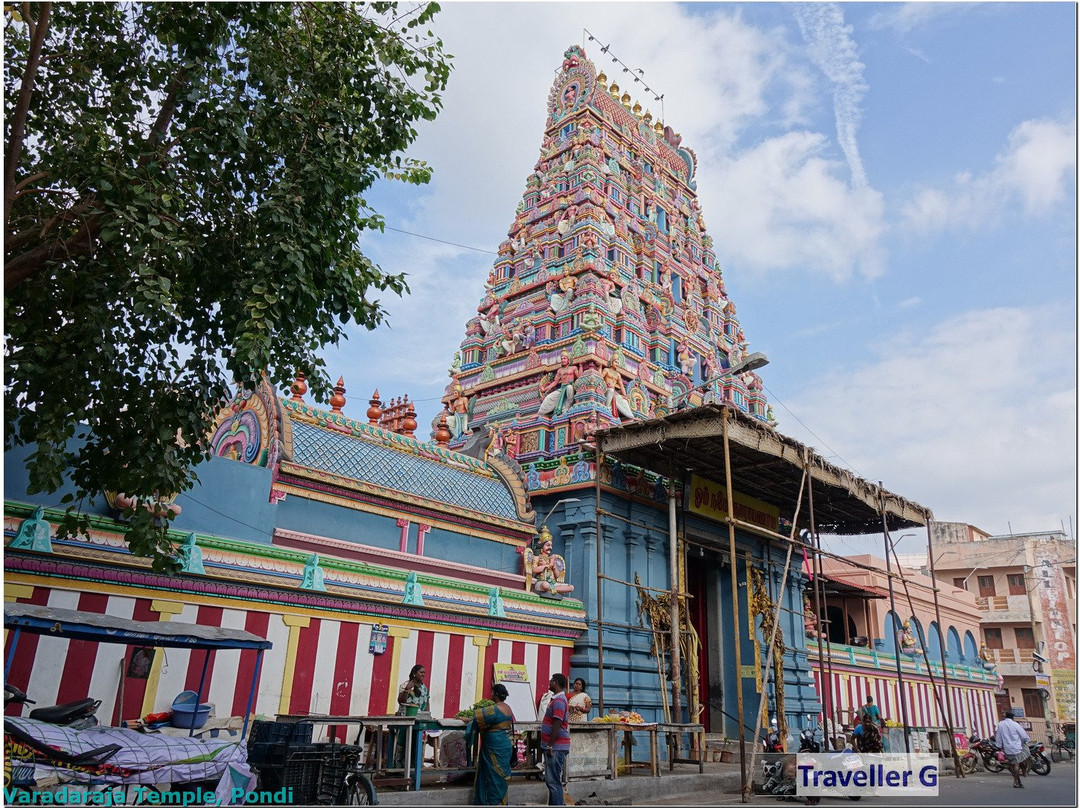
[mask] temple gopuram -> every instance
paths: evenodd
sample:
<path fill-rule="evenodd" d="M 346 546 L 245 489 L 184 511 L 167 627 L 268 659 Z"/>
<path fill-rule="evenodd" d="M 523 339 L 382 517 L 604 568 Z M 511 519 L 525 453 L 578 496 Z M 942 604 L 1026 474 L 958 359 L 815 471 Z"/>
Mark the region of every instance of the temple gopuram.
<path fill-rule="evenodd" d="M 513 457 L 528 470 L 531 490 L 549 487 L 586 438 L 601 426 L 664 415 L 677 405 L 693 406 L 706 401 L 725 400 L 759 420 L 772 418 L 756 373 L 725 373 L 746 356 L 748 343 L 728 294 L 696 195 L 695 155 L 674 132 L 600 75 L 579 47 L 570 47 L 548 97 L 548 117 L 539 157 L 485 287 L 476 317 L 468 321 L 444 400 L 456 425 L 450 446 L 463 446 L 471 433 L 488 430 L 496 448 Z"/>
<path fill-rule="evenodd" d="M 303 377 L 288 390 L 240 390 L 208 436 L 213 454 L 193 489 L 151 506 L 176 508 L 172 531 L 181 573 L 160 575 L 126 547 L 124 510 L 144 505 L 121 491 L 80 507 L 92 516 L 90 536 L 57 537 L 64 493 L 27 495 L 26 446 L 5 452 L 5 600 L 138 619 L 241 628 L 274 641 L 259 673 L 255 713 L 386 715 L 397 710 L 396 691 L 417 663 L 427 669 L 433 717 L 451 716 L 489 694 L 497 665 L 519 665 L 538 700 L 554 671 L 585 678 L 595 709 L 634 711 L 647 722 L 701 723 L 706 731 L 734 738 L 775 716 L 784 730 L 847 721 L 856 679 L 873 679 L 883 697 L 893 692 L 892 668 L 931 692 L 950 665 L 956 691 L 949 695 L 971 715 L 990 698 L 993 677 L 965 658 L 903 659 L 871 637 L 833 674 L 820 652 L 825 632 L 806 628 L 803 598 L 814 580 L 804 543 L 792 563 L 793 537 L 819 531 L 852 534 L 926 526 L 931 511 L 839 469 L 779 432 L 741 327 L 696 195 L 694 152 L 572 46 L 566 52 L 547 99 L 547 120 L 534 169 L 452 364 L 440 414 L 424 437 L 408 397 L 384 399 L 377 392 L 349 408 L 341 379 L 326 409 L 307 402 Z M 131 648 L 43 637 L 25 638 L 10 661 L 8 678 L 43 705 L 90 696 L 103 700 L 99 715 L 112 722 L 166 710 L 176 695 L 199 685 L 202 662 L 185 649 L 155 656 L 147 676 L 129 676 Z M 208 698 L 221 716 L 242 714 L 255 661 L 252 651 L 218 651 Z M 676 624 L 670 619 L 672 591 L 681 604 Z M 836 589 L 856 604 L 858 585 Z"/>

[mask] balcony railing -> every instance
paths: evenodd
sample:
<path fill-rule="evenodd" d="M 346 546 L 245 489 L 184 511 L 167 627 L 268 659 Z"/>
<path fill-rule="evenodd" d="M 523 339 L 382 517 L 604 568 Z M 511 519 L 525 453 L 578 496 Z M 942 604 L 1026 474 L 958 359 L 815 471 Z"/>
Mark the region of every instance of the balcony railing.
<path fill-rule="evenodd" d="M 1023 663 L 1029 663 L 1033 662 L 1033 649 L 1017 648 L 1004 648 L 1000 649 L 988 649 L 993 656 L 995 663 L 1000 664 Z"/>
<path fill-rule="evenodd" d="M 1024 595 L 992 596 L 976 598 L 976 605 L 984 614 L 984 619 L 996 622 L 1023 621 L 1031 619 L 1031 604 L 1026 594 Z"/>

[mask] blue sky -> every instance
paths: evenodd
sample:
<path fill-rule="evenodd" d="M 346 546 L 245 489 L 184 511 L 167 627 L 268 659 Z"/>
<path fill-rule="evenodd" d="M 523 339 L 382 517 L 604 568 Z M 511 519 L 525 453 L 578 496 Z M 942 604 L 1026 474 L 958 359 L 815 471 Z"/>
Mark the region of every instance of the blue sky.
<path fill-rule="evenodd" d="M 968 522 L 992 533 L 1076 527 L 1076 115 L 1075 6 L 1070 3 L 875 4 L 467 3 L 446 3 L 432 25 L 456 60 L 439 120 L 423 127 L 411 155 L 432 163 L 435 179 L 425 188 L 385 185 L 369 198 L 391 227 L 430 238 L 393 233 L 364 236 L 364 250 L 387 271 L 408 272 L 413 293 L 405 299 L 388 298 L 389 326 L 356 335 L 326 356 L 331 375 L 345 377 L 349 414 L 362 419 L 371 392 L 417 399 L 422 425 L 437 415 L 450 363 L 539 152 L 547 94 L 566 47 L 577 43 L 615 81 L 623 75 L 582 32 L 585 28 L 664 96 L 663 108 L 632 82 L 619 84 L 678 131 L 699 157 L 698 186 L 705 221 L 752 350 L 767 352 L 772 364 L 759 371 L 782 431 L 811 445 L 826 458 L 934 510 L 937 519 Z"/>

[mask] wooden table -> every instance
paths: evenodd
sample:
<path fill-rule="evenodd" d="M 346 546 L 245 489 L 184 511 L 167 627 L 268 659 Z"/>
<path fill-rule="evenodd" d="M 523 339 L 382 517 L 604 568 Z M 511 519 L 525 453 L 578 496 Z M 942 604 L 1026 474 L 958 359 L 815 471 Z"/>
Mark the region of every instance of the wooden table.
<path fill-rule="evenodd" d="M 632 774 L 635 767 L 648 767 L 651 776 L 656 777 L 660 776 L 658 737 L 659 724 L 638 724 L 612 723 L 611 725 L 615 730 L 623 733 L 624 762 L 628 774 Z M 649 760 L 637 762 L 633 760 L 632 748 L 634 744 L 633 734 L 641 732 L 649 733 Z M 617 777 L 618 769 L 616 764 L 615 771 Z"/>
<path fill-rule="evenodd" d="M 700 773 L 704 772 L 705 743 L 705 734 L 703 724 L 658 724 L 659 732 L 664 733 L 667 742 L 669 761 L 669 771 L 674 769 L 675 763 L 698 764 Z M 697 758 L 681 758 L 677 756 L 681 748 L 681 738 L 683 734 L 691 734 L 691 750 L 697 749 L 698 754 Z"/>

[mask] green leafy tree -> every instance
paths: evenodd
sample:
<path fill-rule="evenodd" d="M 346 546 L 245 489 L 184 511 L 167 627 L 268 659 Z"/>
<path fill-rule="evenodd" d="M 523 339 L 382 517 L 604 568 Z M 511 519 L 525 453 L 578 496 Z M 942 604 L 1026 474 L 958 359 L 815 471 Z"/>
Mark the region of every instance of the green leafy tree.
<path fill-rule="evenodd" d="M 363 196 L 383 175 L 418 184 L 429 180 L 428 166 L 403 156 L 421 121 L 435 118 L 451 67 L 441 42 L 428 28 L 438 5 L 315 3 L 28 3 L 4 5 L 5 445 L 30 444 L 31 492 L 56 492 L 68 474 L 78 502 L 112 490 L 149 500 L 192 487 L 194 466 L 207 455 L 206 432 L 234 382 L 252 384 L 264 374 L 281 387 L 304 371 L 316 397 L 325 399 L 331 388 L 319 350 L 340 340 L 350 320 L 372 329 L 385 318 L 377 294 L 407 292 L 404 276 L 384 273 L 358 249 L 360 234 L 383 226 Z M 167 512 L 132 508 L 129 544 L 134 553 L 154 558 L 156 569 L 171 570 Z M 64 530 L 78 529 L 81 520 L 72 504 Z"/>

